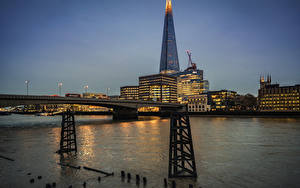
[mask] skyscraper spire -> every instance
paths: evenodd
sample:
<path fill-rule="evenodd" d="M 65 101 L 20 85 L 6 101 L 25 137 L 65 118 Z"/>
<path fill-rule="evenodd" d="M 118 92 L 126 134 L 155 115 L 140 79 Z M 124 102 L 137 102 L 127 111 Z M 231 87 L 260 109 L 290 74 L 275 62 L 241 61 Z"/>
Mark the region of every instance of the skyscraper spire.
<path fill-rule="evenodd" d="M 172 5 L 171 0 L 166 0 L 166 14 L 168 12 L 172 12 Z"/>
<path fill-rule="evenodd" d="M 162 48 L 161 52 L 160 69 L 160 73 L 166 74 L 171 73 L 178 72 L 179 70 L 179 65 L 177 49 L 175 33 L 174 24 L 173 20 L 172 5 L 171 0 L 166 0 L 166 8 L 165 13 L 164 28 L 163 33 Z"/>

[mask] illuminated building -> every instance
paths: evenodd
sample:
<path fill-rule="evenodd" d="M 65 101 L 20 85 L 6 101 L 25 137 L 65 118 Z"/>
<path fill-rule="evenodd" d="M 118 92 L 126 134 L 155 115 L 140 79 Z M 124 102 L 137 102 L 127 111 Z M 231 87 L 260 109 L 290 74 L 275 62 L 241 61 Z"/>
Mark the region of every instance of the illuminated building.
<path fill-rule="evenodd" d="M 203 70 L 198 70 L 196 64 L 192 62 L 191 53 L 192 52 L 188 51 L 187 52 L 189 59 L 188 64 L 188 68 L 184 71 L 172 74 L 170 75 L 177 77 L 177 86 L 178 102 L 183 103 L 187 103 L 189 97 L 201 94 L 207 92 L 209 88 L 209 84 L 207 80 L 203 80 Z"/>
<path fill-rule="evenodd" d="M 112 111 L 112 109 L 104 107 L 98 106 L 87 105 L 71 104 L 73 105 L 69 105 L 69 109 L 71 107 L 74 111 L 81 112 L 101 112 Z M 67 105 L 66 106 L 67 108 Z"/>
<path fill-rule="evenodd" d="M 205 112 L 210 111 L 210 105 L 208 103 L 208 95 L 206 94 L 199 94 L 201 95 L 190 96 L 188 99 L 188 111 L 191 112 Z"/>
<path fill-rule="evenodd" d="M 120 100 L 120 96 L 118 95 L 112 95 L 108 97 L 110 98 L 108 99 L 113 100 Z"/>
<path fill-rule="evenodd" d="M 139 86 L 123 86 L 125 87 L 121 87 L 120 90 L 120 98 L 126 100 L 138 100 L 139 98 Z"/>
<path fill-rule="evenodd" d="M 138 112 L 159 112 L 160 110 L 160 108 L 158 107 L 140 107 L 139 109 L 138 107 Z"/>
<path fill-rule="evenodd" d="M 176 103 L 177 101 L 177 78 L 166 74 L 155 74 L 153 75 L 143 76 L 139 77 L 139 99 L 142 100 L 153 101 L 157 101 L 169 103 Z"/>
<path fill-rule="evenodd" d="M 108 96 L 106 94 L 100 93 L 84 93 L 82 94 L 83 98 L 89 98 L 104 99 L 108 99 Z"/>
<path fill-rule="evenodd" d="M 211 110 L 212 111 L 233 111 L 236 109 L 235 102 L 235 98 L 237 94 L 235 91 L 223 90 L 219 90 L 221 91 L 209 91 L 208 94 L 208 104 L 210 104 Z"/>
<path fill-rule="evenodd" d="M 97 106 L 85 105 L 81 105 L 73 104 L 75 105 L 71 105 L 74 110 L 80 112 L 95 112 L 110 111 L 111 109 L 105 107 Z M 108 99 L 108 96 L 106 94 L 100 93 L 88 93 L 86 92 L 82 94 L 82 97 L 85 98 L 102 99 Z"/>
<path fill-rule="evenodd" d="M 166 0 L 166 4 L 165 15 L 164 23 L 163 36 L 161 53 L 160 66 L 160 73 L 165 74 L 173 73 L 179 71 L 179 62 L 178 58 L 176 41 L 173 17 L 172 7 L 171 0 Z"/>
<path fill-rule="evenodd" d="M 286 111 L 295 112 L 299 112 L 300 110 L 300 85 L 290 86 L 281 86 L 280 88 L 279 84 L 271 84 L 271 76 L 267 76 L 267 80 L 265 81 L 264 77 L 260 77 L 260 88 L 258 91 L 258 107 L 259 111 L 282 111 L 282 112 Z"/>
<path fill-rule="evenodd" d="M 188 98 L 191 96 L 198 95 L 207 92 L 209 88 L 209 84 L 207 80 L 203 80 L 203 70 L 187 70 L 171 75 L 177 77 L 177 86 L 178 102 L 183 103 L 187 103 Z"/>

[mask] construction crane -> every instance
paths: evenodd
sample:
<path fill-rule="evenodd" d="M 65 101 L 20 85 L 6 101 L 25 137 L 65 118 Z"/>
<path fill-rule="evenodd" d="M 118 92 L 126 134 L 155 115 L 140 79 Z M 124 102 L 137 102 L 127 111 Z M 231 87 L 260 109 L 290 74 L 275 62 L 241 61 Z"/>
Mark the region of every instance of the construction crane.
<path fill-rule="evenodd" d="M 188 66 L 186 70 L 196 70 L 197 68 L 196 64 L 192 62 L 191 53 L 191 51 L 190 50 L 186 50 L 186 52 L 188 56 Z"/>

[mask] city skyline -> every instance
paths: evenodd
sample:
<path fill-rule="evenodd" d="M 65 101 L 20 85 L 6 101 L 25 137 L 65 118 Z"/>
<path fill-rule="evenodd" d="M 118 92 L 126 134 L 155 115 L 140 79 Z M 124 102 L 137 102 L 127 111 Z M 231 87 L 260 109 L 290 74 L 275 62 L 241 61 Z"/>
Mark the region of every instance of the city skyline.
<path fill-rule="evenodd" d="M 43 2 L 30 1 L 26 3 L 19 1 L 12 2 L 6 1 L 1 1 L 0 22 L 3 27 L 0 32 L 1 63 L 0 82 L 1 93 L 9 93 L 22 94 L 26 93 L 25 80 L 29 80 L 29 94 L 58 94 L 57 84 L 63 82 L 62 92 L 84 93 L 84 86 L 88 85 L 90 92 L 105 92 L 107 88 L 111 88 L 110 94 L 119 94 L 119 87 L 125 85 L 137 85 L 139 76 L 158 73 L 165 5 L 163 1 L 137 1 L 133 0 L 128 2 L 116 1 L 90 1 L 83 3 L 78 1 L 70 2 L 47 1 Z M 186 68 L 188 60 L 185 54 L 186 49 L 192 49 L 194 60 L 200 69 L 205 70 L 205 76 L 210 82 L 211 90 L 227 89 L 236 91 L 242 94 L 249 93 L 256 95 L 259 84 L 259 78 L 261 74 L 271 74 L 274 83 L 278 82 L 282 85 L 293 85 L 300 82 L 299 70 L 300 48 L 300 25 L 298 21 L 300 17 L 300 1 L 261 1 L 247 2 L 229 1 L 225 3 L 221 1 L 173 1 L 174 16 L 178 53 L 181 71 Z"/>

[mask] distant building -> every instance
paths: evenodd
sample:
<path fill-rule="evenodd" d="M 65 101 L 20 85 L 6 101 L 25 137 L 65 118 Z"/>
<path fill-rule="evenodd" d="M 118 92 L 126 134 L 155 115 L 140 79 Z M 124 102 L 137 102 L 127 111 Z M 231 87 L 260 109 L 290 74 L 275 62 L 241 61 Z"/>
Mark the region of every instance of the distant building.
<path fill-rule="evenodd" d="M 177 92 L 178 102 L 183 103 L 187 103 L 188 97 L 193 96 L 201 94 L 207 92 L 209 88 L 209 84 L 207 80 L 203 80 L 203 70 L 195 69 L 185 69 L 187 70 L 171 75 L 177 77 Z"/>
<path fill-rule="evenodd" d="M 218 91 L 209 91 L 208 94 L 208 104 L 210 104 L 211 110 L 212 111 L 233 111 L 236 109 L 235 102 L 235 98 L 237 94 L 237 92 L 228 90 L 222 90 Z"/>
<path fill-rule="evenodd" d="M 260 79 L 260 88 L 258 91 L 258 107 L 259 111 L 280 111 L 299 112 L 300 110 L 300 85 L 290 86 L 281 86 L 280 88 L 279 84 L 271 84 L 271 76 L 267 76 L 267 80 L 265 80 L 263 76 Z"/>
<path fill-rule="evenodd" d="M 139 77 L 139 99 L 141 100 L 154 101 L 158 101 L 168 103 L 176 103 L 177 101 L 177 79 L 176 77 L 165 74 L 153 74 L 155 75 L 151 75 L 143 76 Z"/>
<path fill-rule="evenodd" d="M 176 76 L 177 78 L 177 92 L 178 102 L 185 104 L 188 103 L 188 98 L 192 96 L 198 95 L 207 92 L 209 89 L 209 84 L 207 80 L 203 80 L 203 70 L 198 70 L 196 64 L 192 62 L 191 53 L 188 49 L 187 54 L 189 58 L 188 65 L 187 69 L 183 71 L 171 74 L 172 76 Z"/>
<path fill-rule="evenodd" d="M 138 100 L 139 98 L 139 86 L 124 86 L 120 88 L 120 98 L 126 100 Z"/>
<path fill-rule="evenodd" d="M 210 105 L 208 103 L 208 94 L 199 94 L 201 95 L 190 96 L 188 99 L 188 111 L 191 112 L 205 112 L 210 111 Z"/>
<path fill-rule="evenodd" d="M 84 98 L 88 98 L 103 99 L 108 99 L 108 96 L 106 94 L 100 93 L 83 93 L 82 96 Z"/>
<path fill-rule="evenodd" d="M 112 109 L 105 107 L 97 106 L 87 105 L 74 104 L 70 105 L 65 105 L 66 110 L 67 108 L 71 108 L 75 111 L 80 112 L 101 112 L 112 111 Z"/>
<path fill-rule="evenodd" d="M 110 98 L 108 99 L 115 100 L 120 100 L 120 96 L 118 95 L 112 95 L 108 97 Z"/>

